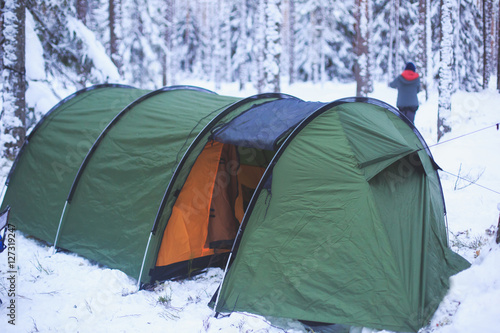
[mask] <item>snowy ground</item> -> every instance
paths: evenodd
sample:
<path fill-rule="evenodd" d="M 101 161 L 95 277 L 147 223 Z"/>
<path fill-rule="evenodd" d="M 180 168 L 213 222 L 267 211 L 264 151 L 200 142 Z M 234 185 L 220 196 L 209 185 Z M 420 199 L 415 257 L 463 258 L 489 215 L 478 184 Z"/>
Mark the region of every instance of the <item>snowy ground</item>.
<path fill-rule="evenodd" d="M 52 254 L 52 249 L 16 232 L 15 241 L 16 257 L 15 298 L 8 297 L 10 286 L 7 252 L 0 254 L 0 297 L 4 302 L 0 307 L 0 332 L 259 332 L 307 332 L 300 323 L 287 319 L 265 318 L 249 314 L 234 313 L 230 316 L 216 319 L 207 304 L 221 280 L 222 270 L 210 269 L 207 273 L 192 279 L 162 284 L 154 291 L 135 291 L 136 282 L 120 271 L 99 267 L 76 255 L 61 253 Z M 500 332 L 500 246 L 493 241 L 499 217 L 500 193 L 500 133 L 493 125 L 500 122 L 500 95 L 494 90 L 474 94 L 459 92 L 453 98 L 452 132 L 446 135 L 441 142 L 484 128 L 481 132 L 441 144 L 431 148 L 437 162 L 444 170 L 441 174 L 448 212 L 449 236 L 453 249 L 473 263 L 472 267 L 452 278 L 452 286 L 428 327 L 423 328 L 421 332 L 455 333 L 460 332 Z M 344 85 L 328 82 L 323 85 L 299 84 L 283 88 L 284 92 L 308 100 L 331 101 L 339 98 L 353 96 L 355 92 L 355 84 Z M 429 145 L 436 144 L 437 96 L 431 95 L 429 101 L 422 104 L 414 121 Z M 377 84 L 373 96 L 394 105 L 397 91 L 387 88 L 385 84 Z M 256 93 L 250 89 L 240 92 L 234 85 L 223 87 L 221 94 L 245 97 Z M 15 299 L 15 326 L 9 324 L 9 302 Z M 198 85 L 214 90 L 213 84 L 192 81 L 183 83 Z M 454 174 L 474 181 L 477 185 L 457 178 Z M 9 170 L 4 166 L 0 171 L 3 178 Z"/>

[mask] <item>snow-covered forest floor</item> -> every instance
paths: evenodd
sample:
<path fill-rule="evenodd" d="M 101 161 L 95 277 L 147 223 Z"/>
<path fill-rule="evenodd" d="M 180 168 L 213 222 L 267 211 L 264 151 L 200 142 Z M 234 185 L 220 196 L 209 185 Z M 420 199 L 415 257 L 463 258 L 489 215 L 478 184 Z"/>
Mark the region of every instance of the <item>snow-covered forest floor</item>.
<path fill-rule="evenodd" d="M 16 261 L 16 313 L 15 326 L 9 324 L 9 292 L 10 286 L 7 252 L 0 254 L 0 299 L 4 300 L 0 308 L 0 332 L 307 332 L 303 325 L 290 319 L 266 318 L 250 314 L 236 313 L 216 319 L 207 304 L 220 283 L 223 273 L 221 269 L 209 269 L 206 273 L 191 279 L 161 284 L 154 291 L 136 290 L 136 282 L 120 271 L 98 266 L 74 254 L 62 253 L 53 254 L 53 249 L 35 241 L 26 235 L 15 233 Z M 452 277 L 452 287 L 440 305 L 432 321 L 421 332 L 455 333 L 460 332 L 498 332 L 500 325 L 500 246 L 495 243 L 496 227 L 499 219 L 500 199 L 500 132 L 494 125 L 500 121 L 500 94 L 493 89 L 478 93 L 457 92 L 453 97 L 451 125 L 453 129 L 441 140 L 442 144 L 432 147 L 436 142 L 437 94 L 431 94 L 429 100 L 422 103 L 415 120 L 416 125 L 430 146 L 435 159 L 444 171 L 440 172 L 448 213 L 449 236 L 451 247 L 472 263 L 471 268 Z M 355 85 L 329 82 L 322 84 L 298 84 L 283 87 L 283 92 L 311 101 L 328 101 L 355 95 Z M 395 105 L 396 91 L 386 87 L 386 83 L 377 83 L 371 96 Z M 238 92 L 236 84 L 221 87 L 220 94 L 245 97 L 256 93 L 251 88 Z M 195 81 L 182 82 L 214 90 L 213 84 Z M 42 96 L 43 92 L 34 90 L 29 97 Z M 0 170 L 3 179 L 9 168 L 5 167 Z M 484 128 L 488 128 L 471 135 L 459 136 Z M 456 177 L 455 175 L 471 180 L 472 183 Z"/>

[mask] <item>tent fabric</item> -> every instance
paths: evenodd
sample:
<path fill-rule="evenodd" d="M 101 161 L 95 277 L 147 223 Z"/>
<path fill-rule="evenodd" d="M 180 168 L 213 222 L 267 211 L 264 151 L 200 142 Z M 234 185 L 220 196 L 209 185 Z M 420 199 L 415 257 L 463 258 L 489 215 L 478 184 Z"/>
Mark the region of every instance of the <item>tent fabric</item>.
<path fill-rule="evenodd" d="M 104 128 L 123 108 L 136 99 L 148 92 L 123 86 L 111 85 L 102 85 L 97 87 L 87 88 L 72 95 L 49 111 L 30 134 L 15 162 L 9 178 L 7 190 L 3 201 L 2 208 L 9 204 L 12 209 L 10 220 L 20 230 L 50 243 L 54 242 L 59 219 L 64 206 L 64 202 L 78 169 L 89 149 Z"/>
<path fill-rule="evenodd" d="M 220 142 L 233 144 L 237 146 L 250 147 L 268 150 L 274 150 L 276 141 L 290 129 L 297 125 L 300 121 L 325 104 L 318 102 L 306 102 L 296 99 L 284 99 L 268 103 L 254 107 L 243 113 L 221 128 L 216 130 L 213 135 L 215 140 Z"/>
<path fill-rule="evenodd" d="M 198 91 L 180 89 L 163 91 L 154 94 L 135 105 L 109 130 L 83 171 L 77 188 L 63 220 L 59 242 L 59 246 L 111 267 L 118 267 L 131 276 L 138 277 L 147 242 L 163 192 L 179 159 L 197 134 L 215 115 L 239 99 Z M 120 230 L 120 235 L 116 238 L 116 230 Z M 112 244 L 108 239 L 116 239 Z"/>
<path fill-rule="evenodd" d="M 159 207 L 152 230 L 150 246 L 147 246 L 146 255 L 144 259 L 144 269 L 141 270 L 141 282 L 146 284 L 155 282 L 158 276 L 162 276 L 161 272 L 169 270 L 156 265 L 156 257 L 162 243 L 163 232 L 167 226 L 174 205 L 176 201 L 176 193 L 180 192 L 195 162 L 207 143 L 212 141 L 212 129 L 227 123 L 243 112 L 255 106 L 271 101 L 279 100 L 285 98 L 291 98 L 290 96 L 273 93 L 268 94 L 261 94 L 243 99 L 236 102 L 221 112 L 214 118 L 210 122 L 196 137 L 185 151 L 183 156 L 178 163 L 165 190 L 164 195 Z M 250 149 L 243 149 L 244 154 L 240 154 L 240 158 L 243 156 L 260 162 L 266 159 L 266 154 L 258 154 Z M 195 264 L 196 259 L 187 263 L 189 265 Z"/>
<path fill-rule="evenodd" d="M 316 117 L 292 139 L 288 139 L 278 160 L 273 162 L 271 192 L 261 190 L 247 221 L 242 221 L 244 231 L 232 264 L 224 279 L 216 308 L 218 312 L 244 311 L 264 315 L 394 330 L 415 332 L 427 322 L 448 289 L 448 277 L 467 267 L 467 262 L 447 248 L 442 203 L 433 192 L 439 191 L 435 169 L 428 173 L 419 165 L 412 166 L 410 157 L 399 147 L 421 145 L 408 126 L 401 134 L 404 139 L 398 145 L 390 140 L 374 152 L 371 145 L 362 148 L 367 139 L 359 133 L 379 137 L 376 125 L 370 125 L 366 132 L 351 130 L 366 124 L 376 124 L 379 119 L 398 118 L 393 114 L 376 107 L 369 107 L 354 127 L 354 116 L 363 106 L 356 103 L 340 105 Z M 400 150 L 400 159 L 367 178 L 361 163 L 384 154 L 391 155 Z M 423 164 L 430 164 L 428 155 L 421 150 L 412 161 L 418 160 Z M 387 122 L 379 131 L 384 132 L 384 126 L 393 129 Z M 388 164 L 381 158 L 382 165 Z M 407 172 L 407 165 L 413 167 Z"/>
<path fill-rule="evenodd" d="M 394 108 L 380 101 L 369 99 L 344 99 L 330 103 L 306 102 L 284 94 L 261 94 L 243 99 L 220 95 L 193 87 L 166 87 L 152 92 L 123 86 L 105 85 L 85 89 L 69 97 L 53 108 L 35 128 L 13 166 L 2 208 L 11 206 L 11 222 L 21 231 L 52 244 L 57 240 L 57 245 L 108 267 L 122 270 L 143 286 L 167 279 L 188 276 L 216 263 L 223 264 L 231 253 L 231 263 L 220 289 L 216 310 L 220 312 L 242 311 L 290 318 L 415 332 L 429 319 L 448 288 L 448 277 L 467 267 L 468 263 L 448 248 L 444 218 L 444 202 L 435 163 L 418 131 Z"/>

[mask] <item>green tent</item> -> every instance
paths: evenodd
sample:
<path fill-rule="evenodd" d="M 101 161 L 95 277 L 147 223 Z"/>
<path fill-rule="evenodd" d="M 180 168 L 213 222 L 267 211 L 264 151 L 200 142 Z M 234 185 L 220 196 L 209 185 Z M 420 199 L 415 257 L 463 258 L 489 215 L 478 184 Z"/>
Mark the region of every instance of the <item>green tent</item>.
<path fill-rule="evenodd" d="M 426 324 L 449 287 L 448 277 L 469 266 L 467 262 L 448 248 L 444 203 L 436 166 L 424 141 L 412 124 L 393 107 L 375 99 L 349 98 L 329 103 L 307 102 L 285 94 L 263 94 L 243 99 L 219 95 L 200 88 L 181 86 L 170 87 L 150 92 L 117 85 L 100 85 L 74 94 L 55 106 L 30 134 L 7 179 L 8 186 L 2 207 L 11 206 L 10 222 L 23 232 L 112 268 L 123 270 L 144 286 L 157 281 L 188 276 L 212 265 L 229 265 L 215 304 L 217 312 L 245 311 L 265 315 L 413 332 Z"/>

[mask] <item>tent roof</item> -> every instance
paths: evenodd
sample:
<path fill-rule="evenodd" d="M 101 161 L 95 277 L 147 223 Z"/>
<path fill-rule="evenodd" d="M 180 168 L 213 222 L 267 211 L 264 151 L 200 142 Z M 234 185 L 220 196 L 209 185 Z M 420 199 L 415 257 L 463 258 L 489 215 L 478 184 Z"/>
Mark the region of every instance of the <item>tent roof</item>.
<path fill-rule="evenodd" d="M 219 128 L 214 131 L 213 136 L 214 140 L 224 143 L 229 143 L 239 146 L 263 149 L 268 150 L 275 150 L 277 145 L 277 141 L 285 135 L 288 131 L 313 112 L 325 104 L 320 102 L 307 102 L 293 98 L 272 101 L 256 106 L 241 114 L 228 123 Z"/>

